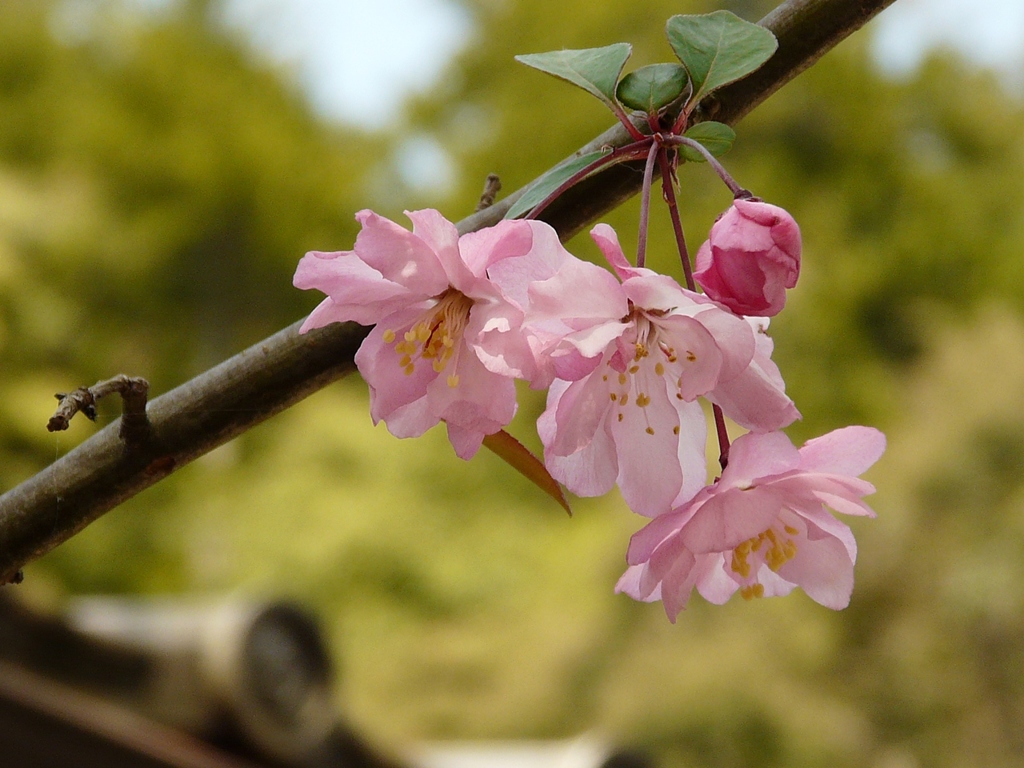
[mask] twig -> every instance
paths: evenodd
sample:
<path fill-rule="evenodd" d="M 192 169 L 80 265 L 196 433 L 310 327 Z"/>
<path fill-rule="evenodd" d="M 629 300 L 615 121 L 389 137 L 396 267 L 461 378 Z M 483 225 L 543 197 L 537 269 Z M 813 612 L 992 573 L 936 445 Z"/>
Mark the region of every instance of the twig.
<path fill-rule="evenodd" d="M 475 210 L 478 212 L 490 207 L 495 201 L 496 197 L 502 186 L 498 174 L 491 173 L 486 177 L 484 189 Z"/>
<path fill-rule="evenodd" d="M 58 409 L 46 424 L 49 432 L 66 430 L 75 414 L 80 412 L 93 422 L 96 418 L 96 401 L 112 393 L 118 393 L 122 396 L 123 410 L 119 431 L 119 435 L 129 446 L 144 443 L 150 437 L 150 427 L 146 413 L 146 407 L 149 384 L 146 379 L 120 374 L 108 380 L 101 381 L 91 387 L 81 387 L 69 393 L 58 393 L 54 396 L 59 400 Z"/>
<path fill-rule="evenodd" d="M 112 424 L 34 476 L 0 496 L 0 584 L 10 582 L 23 565 L 56 547 L 96 518 L 178 468 L 354 370 L 353 357 L 368 329 L 349 323 L 334 324 L 299 336 L 298 322 L 148 404 L 148 414 L 154 436 L 141 450 L 126 451 Z M 716 92 L 716 119 L 732 124 L 888 5 L 894 0 L 788 0 L 761 21 L 779 38 L 779 49 L 766 65 L 752 75 Z M 640 166 L 632 161 L 593 175 L 568 190 L 542 217 L 566 239 L 640 190 Z M 463 234 L 496 224 L 523 193 L 523 189 L 458 223 Z M 634 139 L 618 124 L 577 152 L 582 155 L 607 146 L 622 147 Z"/>

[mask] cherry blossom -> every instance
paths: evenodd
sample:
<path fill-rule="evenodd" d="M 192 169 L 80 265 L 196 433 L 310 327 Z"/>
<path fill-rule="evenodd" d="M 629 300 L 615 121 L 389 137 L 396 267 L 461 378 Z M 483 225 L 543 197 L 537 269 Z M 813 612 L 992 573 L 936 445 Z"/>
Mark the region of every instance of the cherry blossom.
<path fill-rule="evenodd" d="M 454 225 L 432 209 L 406 213 L 414 224 L 412 232 L 368 209 L 356 214 L 362 228 L 351 251 L 308 253 L 299 263 L 294 280 L 296 287 L 323 291 L 327 296 L 302 325 L 301 332 L 343 320 L 374 326 L 355 356 L 356 365 L 369 386 L 371 415 L 375 424 L 382 420 L 396 437 L 416 437 L 443 420 L 457 455 L 469 459 L 479 448 L 484 436 L 507 426 L 517 409 L 513 377 L 531 378 L 537 375 L 533 352 L 522 330 L 524 291 L 518 302 L 513 294 L 517 285 L 550 276 L 569 255 L 562 249 L 553 230 L 540 222 L 510 221 L 460 237 Z M 489 268 L 522 278 L 506 291 L 488 277 Z"/>
<path fill-rule="evenodd" d="M 815 601 L 832 609 L 843 609 L 850 602 L 857 549 L 851 530 L 828 512 L 826 507 L 848 515 L 875 516 L 862 499 L 876 489 L 858 477 L 879 459 L 885 448 L 885 437 L 876 429 L 853 425 L 810 440 L 798 451 L 783 433 L 747 434 L 733 442 L 729 463 L 719 480 L 701 490 L 693 499 L 651 522 L 632 537 L 626 558 L 630 566 L 615 589 L 643 601 L 661 600 L 672 622 L 686 605 L 693 587 L 711 603 L 723 604 L 737 591 L 745 598 L 787 594 L 798 585 Z"/>
<path fill-rule="evenodd" d="M 780 428 L 799 416 L 769 359 L 771 341 L 757 340 L 755 327 L 701 295 L 681 288 L 672 278 L 629 265 L 611 227 L 598 225 L 591 234 L 619 277 L 585 261 L 567 260 L 552 278 L 530 285 L 526 326 L 535 337 L 547 340 L 539 346 L 540 368 L 554 372 L 546 409 L 537 423 L 549 472 L 575 494 L 588 496 L 605 494 L 617 483 L 630 509 L 653 517 L 692 497 L 706 483 L 705 416 L 697 397 L 704 395 L 735 409 L 743 426 L 767 431 Z"/>
<path fill-rule="evenodd" d="M 774 316 L 784 308 L 787 289 L 795 287 L 800 269 L 801 239 L 799 228 L 790 214 L 783 209 L 761 201 L 739 199 L 713 224 L 709 237 L 696 254 L 694 278 L 709 296 L 740 315 Z"/>

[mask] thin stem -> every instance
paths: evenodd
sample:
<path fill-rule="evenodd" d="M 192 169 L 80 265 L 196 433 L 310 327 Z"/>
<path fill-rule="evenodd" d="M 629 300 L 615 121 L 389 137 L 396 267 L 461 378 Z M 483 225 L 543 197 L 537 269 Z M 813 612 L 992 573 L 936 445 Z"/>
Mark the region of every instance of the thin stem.
<path fill-rule="evenodd" d="M 660 150 L 659 144 L 654 140 L 651 145 L 645 166 L 641 196 L 641 201 L 636 265 L 639 269 L 645 266 L 645 258 L 648 234 L 650 199 L 654 165 Z"/>
<path fill-rule="evenodd" d="M 684 234 L 677 206 L 670 164 L 667 151 L 664 147 L 659 147 L 658 159 L 662 177 L 662 183 L 663 195 L 668 207 L 680 257 L 687 287 L 692 291 L 696 291 L 696 285 L 694 280 Z"/>
<path fill-rule="evenodd" d="M 724 471 L 728 464 L 730 447 L 730 442 L 725 423 L 723 411 L 717 404 L 713 404 L 713 411 L 720 450 L 719 462 L 722 470 Z"/>
<path fill-rule="evenodd" d="M 704 157 L 737 199 L 748 199 L 754 196 L 750 191 L 740 186 L 709 150 L 699 142 L 684 136 L 675 136 L 665 140 L 666 143 L 684 145 L 696 150 Z"/>
<path fill-rule="evenodd" d="M 647 138 L 633 123 L 619 105 L 612 102 L 612 111 L 620 122 L 635 141 L 641 141 Z"/>
<path fill-rule="evenodd" d="M 544 210 L 561 195 L 580 181 L 606 165 L 638 159 L 643 156 L 647 141 L 652 141 L 651 137 L 643 137 L 643 141 L 635 142 L 624 147 L 618 148 L 572 175 L 533 208 L 522 218 L 526 220 L 537 219 Z"/>

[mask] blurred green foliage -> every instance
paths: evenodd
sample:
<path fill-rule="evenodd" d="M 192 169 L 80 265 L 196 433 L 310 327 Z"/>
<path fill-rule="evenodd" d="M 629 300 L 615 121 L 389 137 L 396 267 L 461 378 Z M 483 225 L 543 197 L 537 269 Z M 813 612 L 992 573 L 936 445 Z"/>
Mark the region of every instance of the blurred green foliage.
<path fill-rule="evenodd" d="M 338 654 L 344 714 L 372 737 L 399 745 L 416 738 L 567 736 L 590 728 L 655 750 L 672 766 L 1015 766 L 1024 748 L 1024 265 L 1024 109 L 987 74 L 937 56 L 907 83 L 878 76 L 857 34 L 741 122 L 727 165 L 742 184 L 796 214 L 805 238 L 804 275 L 773 328 L 777 359 L 805 419 L 789 431 L 799 441 L 850 421 L 882 426 L 890 435 L 889 453 L 872 472 L 878 520 L 853 522 L 862 548 L 852 606 L 832 614 L 801 596 L 712 607 L 697 599 L 673 627 L 659 608 L 612 595 L 628 535 L 642 524 L 615 498 L 577 501 L 572 520 L 490 454 L 459 463 L 437 430 L 418 441 L 397 441 L 368 421 L 365 386 L 354 378 L 333 386 L 133 499 L 27 570 L 26 595 L 56 602 L 67 592 L 247 591 L 297 597 L 320 611 Z M 389 215 L 429 202 L 456 220 L 472 209 L 486 173 L 499 172 L 507 191 L 521 186 L 609 125 L 611 117 L 592 97 L 512 62 L 513 54 L 631 42 L 635 51 L 627 69 L 672 59 L 662 28 L 670 14 L 726 7 L 752 20 L 768 9 L 764 2 L 615 3 L 466 0 L 478 33 L 433 92 L 407 110 L 406 129 L 435 136 L 457 165 L 458 186 L 443 198 L 404 197 L 387 161 L 402 135 L 370 135 L 318 122 L 294 90 L 211 20 L 209 2 L 183 2 L 147 18 L 99 1 L 87 27 L 70 36 L 54 1 L 7 0 L 0 10 L 0 480 L 9 488 L 94 431 L 84 420 L 60 437 L 44 432 L 54 393 L 120 372 L 147 376 L 160 393 L 296 318 L 319 300 L 290 287 L 295 262 L 306 249 L 347 249 L 355 236 L 353 212 L 371 203 Z M 730 196 L 706 166 L 688 165 L 680 170 L 685 227 L 694 250 Z M 649 265 L 678 275 L 666 214 L 655 207 Z M 531 426 L 544 401 L 526 390 L 513 431 L 536 448 Z M 636 201 L 609 216 L 628 246 L 635 235 Z M 598 252 L 582 234 L 569 247 L 593 259 Z M 114 403 L 102 405 L 101 422 L 117 415 Z"/>

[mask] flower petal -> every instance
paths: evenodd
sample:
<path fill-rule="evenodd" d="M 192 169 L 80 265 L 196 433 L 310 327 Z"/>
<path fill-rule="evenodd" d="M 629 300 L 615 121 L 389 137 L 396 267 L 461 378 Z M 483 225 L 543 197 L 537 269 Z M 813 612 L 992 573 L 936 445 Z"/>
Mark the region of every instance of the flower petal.
<path fill-rule="evenodd" d="M 699 509 L 680 534 L 688 549 L 696 553 L 726 552 L 735 548 L 741 543 L 757 536 L 771 526 L 778 516 L 783 506 L 783 496 L 769 487 L 746 490 L 728 488 L 712 496 Z"/>
<path fill-rule="evenodd" d="M 377 271 L 387 280 L 404 286 L 411 292 L 425 298 L 438 295 L 450 286 L 449 280 L 435 251 L 421 238 L 392 221 L 369 210 L 362 210 L 355 217 L 362 225 L 353 249 L 358 258 Z"/>
<path fill-rule="evenodd" d="M 781 577 L 800 586 L 811 599 L 828 608 L 839 610 L 848 606 L 853 586 L 853 563 L 843 544 L 835 537 L 826 537 L 818 540 L 805 539 L 797 543 L 798 551 L 797 556 L 782 565 L 778 572 Z"/>
<path fill-rule="evenodd" d="M 664 377 L 654 375 L 653 366 L 642 366 L 633 377 L 634 389 L 627 395 L 630 399 L 627 404 L 614 406 L 608 422 L 615 441 L 619 467 L 618 485 L 629 508 L 637 514 L 652 517 L 669 511 L 683 485 L 683 469 L 680 465 L 678 447 L 680 436 L 673 431 L 678 421 L 674 404 L 670 401 Z"/>
<path fill-rule="evenodd" d="M 883 433 L 873 428 L 860 426 L 849 426 L 808 441 L 800 450 L 801 468 L 809 472 L 856 476 L 862 474 L 880 458 L 886 447 L 886 439 Z"/>

